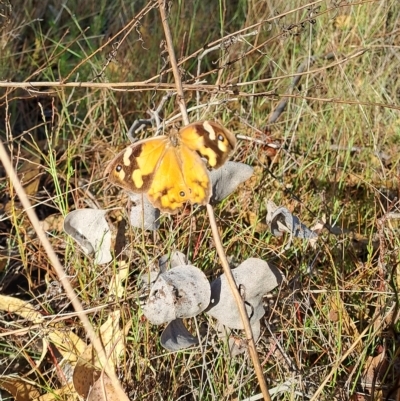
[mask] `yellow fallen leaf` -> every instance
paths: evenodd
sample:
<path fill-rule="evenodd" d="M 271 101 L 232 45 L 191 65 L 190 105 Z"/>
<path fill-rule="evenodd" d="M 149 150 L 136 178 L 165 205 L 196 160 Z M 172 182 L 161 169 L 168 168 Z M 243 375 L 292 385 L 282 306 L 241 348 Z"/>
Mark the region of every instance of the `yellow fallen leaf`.
<path fill-rule="evenodd" d="M 35 309 L 31 304 L 27 302 L 14 297 L 6 296 L 0 294 L 0 310 L 11 313 L 11 312 L 16 314 L 34 323 L 42 323 L 44 320 L 42 314 L 35 310 Z"/>
<path fill-rule="evenodd" d="M 104 346 L 107 362 L 112 369 L 115 369 L 125 349 L 125 345 L 124 340 L 129 330 L 131 322 L 127 323 L 122 331 L 119 324 L 121 312 L 118 310 L 111 313 L 105 323 L 101 326 L 99 336 Z M 79 358 L 75 367 L 73 375 L 73 382 L 76 390 L 80 396 L 87 397 L 89 390 L 100 376 L 102 369 L 106 362 L 103 358 L 98 358 L 95 354 L 91 343 L 85 350 Z"/>
<path fill-rule="evenodd" d="M 61 401 L 59 400 L 68 401 L 76 401 L 80 400 L 78 395 L 75 391 L 73 387 L 72 383 L 66 385 L 59 389 L 54 390 L 37 398 L 33 399 L 33 401 Z"/>
<path fill-rule="evenodd" d="M 128 263 L 124 262 L 119 264 L 119 270 L 112 278 L 109 287 L 109 295 L 113 295 L 119 298 L 123 296 L 125 290 L 124 286 L 124 282 L 128 276 L 129 274 L 129 267 Z"/>
<path fill-rule="evenodd" d="M 79 357 L 84 351 L 87 347 L 87 344 L 82 340 L 68 328 L 63 330 L 52 330 L 51 328 L 47 335 L 47 336 L 52 343 L 57 347 L 58 351 L 62 354 L 63 358 L 67 360 L 71 365 L 75 365 Z"/>

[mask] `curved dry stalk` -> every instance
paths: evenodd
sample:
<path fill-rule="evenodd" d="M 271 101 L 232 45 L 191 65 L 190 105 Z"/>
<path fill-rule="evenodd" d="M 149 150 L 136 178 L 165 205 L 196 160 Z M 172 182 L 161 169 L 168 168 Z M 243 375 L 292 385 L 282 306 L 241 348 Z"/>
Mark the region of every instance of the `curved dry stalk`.
<path fill-rule="evenodd" d="M 11 88 L 25 88 L 35 93 L 36 88 L 43 87 L 87 87 L 98 88 L 115 89 L 119 88 L 123 89 L 137 87 L 142 89 L 161 90 L 171 90 L 176 88 L 175 83 L 154 83 L 146 81 L 108 83 L 110 82 L 63 82 L 59 81 L 47 82 L 40 81 L 36 82 L 20 82 L 0 81 L 0 87 Z M 324 66 L 310 70 L 256 80 L 235 83 L 234 88 L 252 85 L 263 84 L 275 81 L 281 81 L 282 79 L 299 77 L 316 74 L 327 70 L 347 62 L 362 55 L 370 49 L 362 47 L 351 54 Z M 233 87 L 232 84 L 221 85 L 203 84 L 182 84 L 180 79 L 182 89 L 198 90 L 202 89 L 207 90 L 225 90 Z M 207 73 L 208 75 L 219 70 L 215 69 Z M 200 79 L 206 75 L 200 75 L 195 78 Z"/>
<path fill-rule="evenodd" d="M 226 257 L 218 231 L 213 208 L 210 204 L 207 204 L 207 210 L 214 240 L 221 263 L 239 310 L 246 335 L 249 351 L 263 396 L 266 401 L 271 400 L 256 349 L 251 327 L 244 303 L 236 284 Z M 159 5 L 160 13 L 165 34 L 170 61 L 174 76 L 177 90 L 178 102 L 182 115 L 183 120 L 186 125 L 189 124 L 189 120 L 184 97 L 184 93 L 173 46 L 171 33 L 169 27 L 166 12 L 166 0 L 159 0 Z"/>
<path fill-rule="evenodd" d="M 63 286 L 70 301 L 83 325 L 84 329 L 94 348 L 100 360 L 105 360 L 106 362 L 104 369 L 106 373 L 111 380 L 116 391 L 121 400 L 127 401 L 128 399 L 122 388 L 120 383 L 113 369 L 109 366 L 104 348 L 100 340 L 93 329 L 88 318 L 84 312 L 82 305 L 79 300 L 68 279 L 67 275 L 56 254 L 45 233 L 20 181 L 17 176 L 3 143 L 0 140 L 0 159 L 26 213 L 37 235 L 39 240 L 48 256 L 50 261 L 56 272 L 60 281 Z"/>
<path fill-rule="evenodd" d="M 233 276 L 222 245 L 215 218 L 213 207 L 209 204 L 207 204 L 207 210 L 214 241 L 218 255 L 220 259 L 222 267 L 238 307 L 246 336 L 248 348 L 263 396 L 265 401 L 271 401 L 268 389 L 256 348 L 249 319 L 246 310 L 244 302 L 240 294 Z"/>

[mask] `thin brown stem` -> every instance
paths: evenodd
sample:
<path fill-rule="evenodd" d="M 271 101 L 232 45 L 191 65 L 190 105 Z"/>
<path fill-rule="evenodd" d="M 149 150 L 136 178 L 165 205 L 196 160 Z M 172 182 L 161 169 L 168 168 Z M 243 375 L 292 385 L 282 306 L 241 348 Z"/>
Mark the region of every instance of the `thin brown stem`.
<path fill-rule="evenodd" d="M 160 13 L 164 30 L 169 55 L 170 63 L 172 67 L 176 87 L 177 91 L 177 99 L 181 112 L 184 125 L 189 125 L 189 119 L 185 102 L 184 93 L 181 79 L 173 46 L 173 42 L 171 33 L 168 22 L 168 17 L 166 11 L 166 0 L 159 0 L 159 5 Z"/>
<path fill-rule="evenodd" d="M 232 292 L 238 306 L 247 340 L 250 356 L 252 360 L 263 396 L 265 401 L 271 401 L 256 349 L 251 327 L 244 303 L 236 284 L 226 257 L 218 231 L 213 208 L 210 204 L 207 204 L 207 210 L 214 240 L 216 247 L 224 272 L 226 276 Z M 184 93 L 173 46 L 172 38 L 168 22 L 165 8 L 166 4 L 166 0 L 159 0 L 159 6 L 167 44 L 168 51 L 177 89 L 178 101 L 184 123 L 188 125 L 189 121 L 186 106 L 184 99 Z"/>
<path fill-rule="evenodd" d="M 3 143 L 0 140 L 0 160 L 3 164 L 5 169 L 25 211 L 37 235 L 39 240 L 48 256 L 51 263 L 55 270 L 64 289 L 85 329 L 86 333 L 92 344 L 100 360 L 105 360 L 104 370 L 112 382 L 114 387 L 122 401 L 128 400 L 115 373 L 108 363 L 105 351 L 101 342 L 92 327 L 77 296 L 68 280 L 67 275 L 46 235 L 32 206 L 20 181 L 17 176 Z"/>
<path fill-rule="evenodd" d="M 218 231 L 213 208 L 210 204 L 207 204 L 207 210 L 214 241 L 218 255 L 220 259 L 222 267 L 238 307 L 246 335 L 247 343 L 249 351 L 263 396 L 265 401 L 271 401 L 268 389 L 256 348 L 249 319 L 246 311 L 244 302 L 239 292 L 231 270 L 225 254 L 220 236 Z"/>

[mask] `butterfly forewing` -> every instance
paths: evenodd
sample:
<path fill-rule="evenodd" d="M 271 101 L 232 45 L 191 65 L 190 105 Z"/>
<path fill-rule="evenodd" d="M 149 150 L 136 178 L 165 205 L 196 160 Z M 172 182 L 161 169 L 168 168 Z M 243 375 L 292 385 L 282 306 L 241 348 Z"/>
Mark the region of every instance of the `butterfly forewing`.
<path fill-rule="evenodd" d="M 203 157 L 207 159 L 209 165 L 213 168 L 218 168 L 226 162 L 232 154 L 236 146 L 236 137 L 228 130 L 216 122 L 206 121 L 200 121 L 188 125 L 182 128 L 179 133 L 181 143 L 186 145 L 191 149 L 197 152 Z"/>
<path fill-rule="evenodd" d="M 105 171 L 104 175 L 108 176 L 108 180 L 112 183 L 125 189 L 132 192 L 139 193 L 147 192 L 152 184 L 153 176 L 166 152 L 169 141 L 168 137 L 164 136 L 147 139 L 133 144 L 121 152 L 110 162 Z"/>

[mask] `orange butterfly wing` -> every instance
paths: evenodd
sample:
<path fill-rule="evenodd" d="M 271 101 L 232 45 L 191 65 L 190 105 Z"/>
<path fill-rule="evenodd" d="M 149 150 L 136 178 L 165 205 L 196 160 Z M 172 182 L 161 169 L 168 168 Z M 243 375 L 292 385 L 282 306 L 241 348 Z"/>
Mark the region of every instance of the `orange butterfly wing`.
<path fill-rule="evenodd" d="M 182 128 L 177 135 L 171 137 L 163 136 L 142 140 L 130 146 L 121 152 L 110 162 L 105 171 L 110 182 L 129 191 L 137 193 L 146 193 L 151 203 L 162 211 L 174 214 L 187 202 L 201 204 L 207 204 L 211 196 L 212 188 L 207 168 L 199 155 L 206 158 L 211 167 L 217 168 L 224 164 L 236 147 L 236 139 L 232 133 L 217 123 L 205 121 L 194 123 Z"/>

